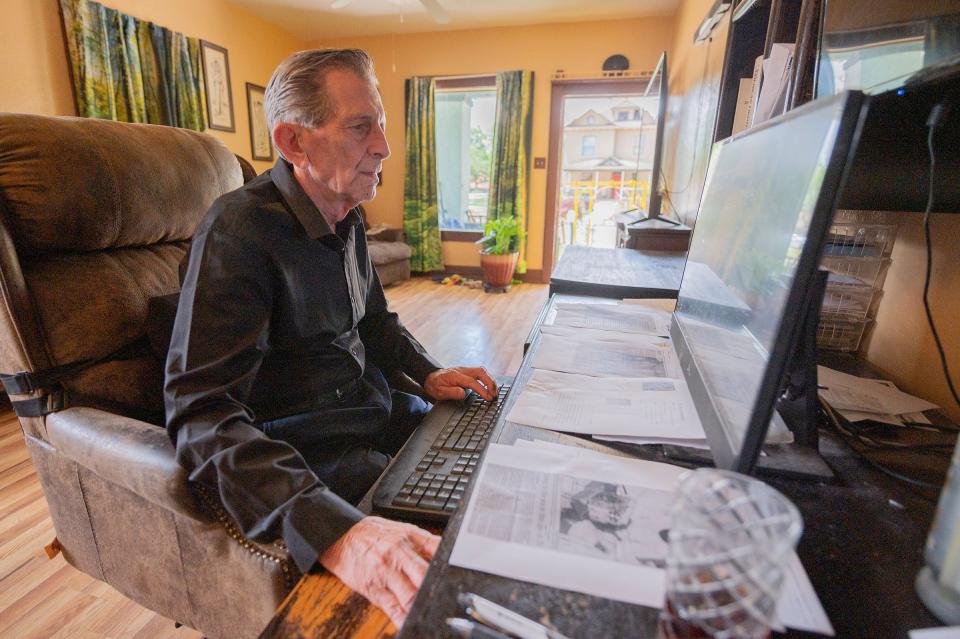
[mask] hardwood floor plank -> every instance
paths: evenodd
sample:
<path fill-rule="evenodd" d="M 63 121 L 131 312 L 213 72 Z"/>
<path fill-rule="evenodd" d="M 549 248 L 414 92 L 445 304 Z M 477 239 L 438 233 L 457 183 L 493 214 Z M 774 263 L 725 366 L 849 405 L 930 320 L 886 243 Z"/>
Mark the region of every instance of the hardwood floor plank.
<path fill-rule="evenodd" d="M 199 632 L 185 627 L 177 629 L 172 621 L 131 602 L 111 587 L 70 567 L 61 555 L 49 561 L 42 548 L 55 537 L 52 522 L 16 417 L 10 410 L 0 413 L 0 637 L 63 639 L 201 639 Z M 547 286 L 530 284 L 515 285 L 508 294 L 486 294 L 482 290 L 441 286 L 426 278 L 414 278 L 385 290 L 391 308 L 434 357 L 446 365 L 484 365 L 495 376 L 515 373 L 522 355 L 522 343 L 546 297 Z M 309 611 L 318 629 L 335 622 L 329 609 Z M 372 638 L 394 628 L 371 622 L 368 633 Z M 332 602 L 343 587 L 332 579 L 325 597 Z"/>

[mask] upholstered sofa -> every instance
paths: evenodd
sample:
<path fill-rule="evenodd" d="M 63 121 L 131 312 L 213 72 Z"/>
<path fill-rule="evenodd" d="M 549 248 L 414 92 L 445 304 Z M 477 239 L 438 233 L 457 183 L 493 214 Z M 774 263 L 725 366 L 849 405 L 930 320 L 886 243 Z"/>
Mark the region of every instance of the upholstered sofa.
<path fill-rule="evenodd" d="M 178 264 L 200 219 L 214 198 L 243 184 L 236 156 L 212 136 L 173 128 L 86 119 L 0 113 L 0 371 L 37 371 L 111 353 L 145 334 L 150 298 L 178 291 Z M 23 433 L 46 498 L 63 554 L 72 566 L 107 583 L 142 605 L 213 638 L 256 637 L 299 575 L 281 544 L 257 544 L 243 538 L 212 496 L 192 492 L 162 423 L 162 357 L 146 351 L 126 359 L 97 364 L 53 387 L 14 393 L 10 399 L 54 411 L 42 416 L 19 418 Z M 38 547 L 51 540 L 36 539 Z"/>
<path fill-rule="evenodd" d="M 405 235 L 401 229 L 391 228 L 382 224 L 371 227 L 368 223 L 366 213 L 361 205 L 360 209 L 366 231 L 368 250 L 371 260 L 384 287 L 402 280 L 409 279 L 411 271 L 410 266 L 411 249 L 405 242 Z"/>

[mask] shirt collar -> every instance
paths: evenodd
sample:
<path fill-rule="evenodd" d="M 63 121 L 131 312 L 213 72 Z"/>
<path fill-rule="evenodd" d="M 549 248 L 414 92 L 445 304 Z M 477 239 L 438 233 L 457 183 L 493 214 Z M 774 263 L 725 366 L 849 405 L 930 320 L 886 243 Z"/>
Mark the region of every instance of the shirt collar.
<path fill-rule="evenodd" d="M 281 194 L 288 207 L 312 239 L 317 239 L 329 235 L 335 235 L 335 231 L 328 223 L 319 210 L 303 189 L 293 174 L 292 167 L 285 159 L 279 158 L 271 171 L 271 178 Z M 354 225 L 361 220 L 357 208 L 352 208 L 344 220 Z"/>

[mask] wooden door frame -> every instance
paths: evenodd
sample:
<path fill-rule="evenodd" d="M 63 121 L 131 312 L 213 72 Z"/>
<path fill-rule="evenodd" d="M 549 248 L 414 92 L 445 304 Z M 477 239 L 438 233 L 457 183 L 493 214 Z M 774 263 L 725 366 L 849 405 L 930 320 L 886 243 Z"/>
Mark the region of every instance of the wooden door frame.
<path fill-rule="evenodd" d="M 554 264 L 554 252 L 556 233 L 558 184 L 560 179 L 561 163 L 560 153 L 563 127 L 563 106 L 565 98 L 576 96 L 599 96 L 630 92 L 641 93 L 647 88 L 648 78 L 611 78 L 609 79 L 556 79 L 552 81 L 549 129 L 548 158 L 547 163 L 548 167 L 543 255 L 543 267 L 541 281 L 549 282 Z"/>

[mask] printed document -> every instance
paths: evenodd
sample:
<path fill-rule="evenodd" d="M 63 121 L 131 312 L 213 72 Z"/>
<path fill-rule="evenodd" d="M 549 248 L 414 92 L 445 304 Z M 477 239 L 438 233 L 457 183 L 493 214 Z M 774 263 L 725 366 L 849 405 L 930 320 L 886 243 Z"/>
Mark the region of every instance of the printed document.
<path fill-rule="evenodd" d="M 561 326 L 547 326 L 542 329 L 541 343 L 538 347 L 532 364 L 533 368 L 603 377 L 660 377 L 682 379 L 683 375 L 671 342 L 667 339 L 648 335 L 574 328 Z"/>
<path fill-rule="evenodd" d="M 535 369 L 523 388 L 507 419 L 512 422 L 546 429 L 592 435 L 622 435 L 638 437 L 665 437 L 685 439 L 705 439 L 705 435 L 685 381 L 661 378 L 602 378 Z"/>
<path fill-rule="evenodd" d="M 935 404 L 901 391 L 888 382 L 863 378 L 847 374 L 822 366 L 818 366 L 819 397 L 837 410 L 846 410 L 889 415 L 897 415 L 938 408 Z"/>
<path fill-rule="evenodd" d="M 664 336 L 669 336 L 670 314 L 665 312 L 632 304 L 582 304 L 560 303 L 556 305 L 557 312 L 553 320 L 554 325 L 589 328 L 607 331 L 619 331 Z"/>
<path fill-rule="evenodd" d="M 670 515 L 676 482 L 686 470 L 670 465 L 608 455 L 591 450 L 522 440 L 514 446 L 490 444 L 450 558 L 451 565 L 640 605 L 662 607 L 665 595 L 665 565 Z M 833 630 L 796 555 L 789 561 L 778 613 L 782 622 L 789 627 L 832 635 Z"/>

